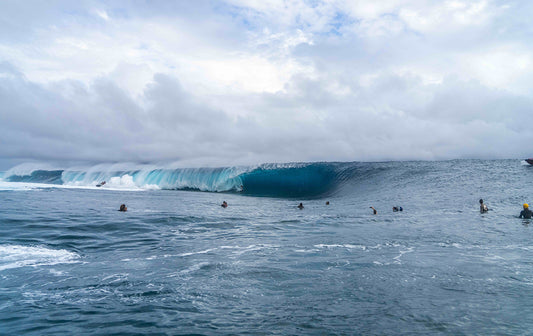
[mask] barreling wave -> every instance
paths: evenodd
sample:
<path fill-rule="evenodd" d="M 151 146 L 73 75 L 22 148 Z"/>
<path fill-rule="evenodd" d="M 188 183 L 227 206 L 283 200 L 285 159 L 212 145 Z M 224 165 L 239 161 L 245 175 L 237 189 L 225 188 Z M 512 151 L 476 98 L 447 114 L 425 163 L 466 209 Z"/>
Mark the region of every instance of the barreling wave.
<path fill-rule="evenodd" d="M 4 180 L 10 182 L 22 182 L 41 183 L 85 187 L 94 187 L 106 181 L 102 188 L 118 188 L 188 190 L 216 192 L 234 192 L 252 196 L 285 197 L 318 197 L 331 193 L 348 180 L 353 179 L 357 172 L 361 173 L 357 163 L 294 163 L 290 164 L 267 164 L 251 167 L 203 168 L 190 168 L 166 169 L 153 167 L 147 168 L 117 169 L 113 166 L 108 167 L 98 166 L 86 169 L 42 170 L 37 169 L 25 172 L 16 169 L 5 173 Z"/>

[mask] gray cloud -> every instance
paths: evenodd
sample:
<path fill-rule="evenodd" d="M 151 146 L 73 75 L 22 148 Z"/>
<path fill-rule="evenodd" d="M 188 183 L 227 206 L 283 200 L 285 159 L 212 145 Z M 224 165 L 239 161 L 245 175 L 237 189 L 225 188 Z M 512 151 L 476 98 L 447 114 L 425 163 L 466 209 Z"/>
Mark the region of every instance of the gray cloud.
<path fill-rule="evenodd" d="M 386 76 L 375 80 L 374 85 L 362 87 L 352 83 L 348 94 L 333 94 L 325 88 L 324 82 L 332 83 L 333 78 L 310 79 L 299 77 L 290 82 L 286 91 L 274 94 L 238 95 L 226 98 L 232 107 L 252 111 L 245 117 L 232 117 L 224 110 L 214 108 L 185 90 L 176 78 L 158 74 L 144 92 L 143 105 L 135 101 L 108 79 L 99 79 L 88 87 L 72 81 L 46 87 L 27 81 L 19 72 L 4 64 L 11 71 L 0 79 L 0 97 L 3 103 L 0 109 L 0 155 L 4 158 L 41 160 L 106 162 L 127 161 L 203 160 L 229 164 L 240 163 L 254 163 L 265 161 L 417 159 L 442 159 L 458 157 L 503 157 L 528 155 L 522 144 L 533 138 L 529 127 L 531 99 L 484 87 L 478 83 L 462 82 L 452 79 L 439 84 L 424 85 L 419 79 Z"/>
<path fill-rule="evenodd" d="M 531 143 L 533 56 L 529 41 L 531 5 L 520 1 L 510 5 L 496 1 L 438 3 L 419 1 L 386 5 L 359 3 L 351 8 L 347 2 L 278 2 L 266 7 L 256 2 L 229 0 L 225 2 L 153 2 L 149 3 L 85 1 L 81 2 L 5 2 L 0 5 L 0 20 L 5 24 L 0 36 L 0 127 L 0 170 L 24 161 L 38 161 L 72 163 L 181 161 L 193 165 L 226 165 L 289 161 L 333 161 L 527 157 L 532 151 L 525 144 Z"/>

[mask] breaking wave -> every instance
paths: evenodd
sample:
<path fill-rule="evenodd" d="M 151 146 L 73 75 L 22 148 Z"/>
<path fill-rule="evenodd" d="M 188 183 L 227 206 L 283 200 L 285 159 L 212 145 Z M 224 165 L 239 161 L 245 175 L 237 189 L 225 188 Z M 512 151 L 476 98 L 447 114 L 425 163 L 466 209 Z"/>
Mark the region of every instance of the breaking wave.
<path fill-rule="evenodd" d="M 253 196 L 284 197 L 319 197 L 333 192 L 351 179 L 368 174 L 361 163 L 323 163 L 266 164 L 250 167 L 202 168 L 186 168 L 172 169 L 151 167 L 140 167 L 110 166 L 100 165 L 83 169 L 45 170 L 32 168 L 31 170 L 13 169 L 5 172 L 4 181 L 9 182 L 43 183 L 55 185 L 86 187 L 141 189 L 187 190 L 215 192 L 233 192 Z"/>

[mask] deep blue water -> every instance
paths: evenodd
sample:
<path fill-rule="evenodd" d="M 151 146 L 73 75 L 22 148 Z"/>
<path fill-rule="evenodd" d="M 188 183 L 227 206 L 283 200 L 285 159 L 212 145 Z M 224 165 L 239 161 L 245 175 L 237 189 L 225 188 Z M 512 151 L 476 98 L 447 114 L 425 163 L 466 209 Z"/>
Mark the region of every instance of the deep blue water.
<path fill-rule="evenodd" d="M 533 202 L 533 167 L 516 160 L 482 161 L 477 159 L 439 162 L 419 162 L 303 164 L 288 167 L 268 166 L 246 170 L 212 169 L 166 172 L 151 170 L 89 172 L 43 171 L 17 175 L 7 172 L 0 184 L 0 331 L 1 335 L 183 335 L 187 334 L 220 335 L 530 335 L 533 326 L 533 222 L 516 218 L 524 202 Z M 486 214 L 479 214 L 478 198 L 483 198 L 491 210 Z M 103 178 L 114 181 L 101 188 L 93 187 L 93 182 Z M 212 190 L 213 185 L 226 192 L 183 191 L 174 189 Z M 128 212 L 117 212 L 121 203 L 127 204 Z M 392 206 L 403 206 L 403 212 L 392 213 Z M 218 205 L 225 199 L 230 205 L 225 209 Z M 368 206 L 376 207 L 379 215 L 373 215 Z M 300 201 L 306 206 L 302 211 L 295 207 Z M 52 183 L 35 185 L 26 182 Z"/>

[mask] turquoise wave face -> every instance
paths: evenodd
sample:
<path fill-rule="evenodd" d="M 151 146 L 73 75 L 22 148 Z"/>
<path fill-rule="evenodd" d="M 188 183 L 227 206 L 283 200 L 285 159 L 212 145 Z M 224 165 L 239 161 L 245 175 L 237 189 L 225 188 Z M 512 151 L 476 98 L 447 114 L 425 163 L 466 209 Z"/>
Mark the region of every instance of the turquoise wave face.
<path fill-rule="evenodd" d="M 247 173 L 242 174 L 243 189 L 243 193 L 257 196 L 282 197 L 314 197 L 326 194 L 334 189 L 338 183 L 338 172 L 334 167 L 324 164 L 312 164 L 304 167 L 268 169 L 266 168 L 259 168 Z"/>

